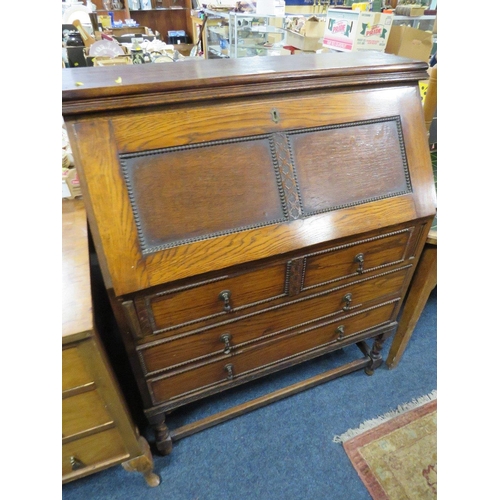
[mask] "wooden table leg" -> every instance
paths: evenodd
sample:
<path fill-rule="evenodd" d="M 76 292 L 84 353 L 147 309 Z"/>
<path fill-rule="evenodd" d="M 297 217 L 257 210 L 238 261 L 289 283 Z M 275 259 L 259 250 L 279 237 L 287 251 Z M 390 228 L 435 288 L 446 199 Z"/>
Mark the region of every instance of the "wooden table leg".
<path fill-rule="evenodd" d="M 413 333 L 415 327 L 428 299 L 431 292 L 435 287 L 437 283 L 437 245 L 426 243 L 420 261 L 413 277 L 402 314 L 400 322 L 392 343 L 386 362 L 387 366 L 391 369 L 397 366 L 406 347 Z"/>

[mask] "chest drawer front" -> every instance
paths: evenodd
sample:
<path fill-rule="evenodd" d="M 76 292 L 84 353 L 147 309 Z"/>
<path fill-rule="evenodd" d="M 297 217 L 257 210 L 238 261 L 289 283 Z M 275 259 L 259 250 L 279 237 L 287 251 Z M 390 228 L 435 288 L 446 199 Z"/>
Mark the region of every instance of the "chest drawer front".
<path fill-rule="evenodd" d="M 117 429 L 111 429 L 62 445 L 62 471 L 63 477 L 74 472 L 90 467 L 98 467 L 101 463 L 111 461 L 122 461 L 128 457 L 128 454 L 119 432 Z"/>
<path fill-rule="evenodd" d="M 399 232 L 389 233 L 375 238 L 360 241 L 306 256 L 306 266 L 303 289 L 308 289 L 353 275 L 366 273 L 375 269 L 401 262 L 404 258 L 410 235 L 410 229 L 405 229 Z"/>
<path fill-rule="evenodd" d="M 63 438 L 67 437 L 101 426 L 111 423 L 112 421 L 98 392 L 94 390 L 62 399 L 62 430 Z"/>
<path fill-rule="evenodd" d="M 268 311 L 249 315 L 249 317 L 217 326 L 174 340 L 167 339 L 161 343 L 155 343 L 151 346 L 143 345 L 138 350 L 146 376 L 206 356 L 233 352 L 244 345 L 282 334 L 291 329 L 304 324 L 334 315 L 339 315 L 365 307 L 374 301 L 399 295 L 407 274 L 407 268 L 376 277 L 358 280 L 348 285 L 304 299 L 300 299 Z"/>
<path fill-rule="evenodd" d="M 281 263 L 270 267 L 232 277 L 223 277 L 212 282 L 203 282 L 178 289 L 163 292 L 153 296 L 146 297 L 146 300 L 137 302 L 138 315 L 146 333 L 156 333 L 172 329 L 211 318 L 216 318 L 222 321 L 233 313 L 255 304 L 272 300 L 283 296 L 285 287 L 286 265 Z"/>
<path fill-rule="evenodd" d="M 84 360 L 81 355 L 80 350 L 76 347 L 71 347 L 62 350 L 62 390 L 64 391 L 76 388 L 93 382 L 93 378 L 89 373 Z"/>
<path fill-rule="evenodd" d="M 215 360 L 197 368 L 189 369 L 153 379 L 148 382 L 153 401 L 158 404 L 183 395 L 229 381 L 233 378 L 304 353 L 329 344 L 334 345 L 337 340 L 383 324 L 391 319 L 398 301 L 395 300 L 376 308 L 362 311 L 354 315 L 343 315 L 336 319 L 321 323 L 269 342 L 246 350 L 232 356 L 230 355 Z"/>

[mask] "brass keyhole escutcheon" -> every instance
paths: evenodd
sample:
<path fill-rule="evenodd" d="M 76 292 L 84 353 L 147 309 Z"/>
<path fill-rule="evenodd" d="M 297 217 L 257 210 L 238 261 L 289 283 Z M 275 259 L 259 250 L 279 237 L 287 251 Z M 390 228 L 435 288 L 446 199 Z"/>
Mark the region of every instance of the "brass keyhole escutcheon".
<path fill-rule="evenodd" d="M 275 108 L 274 107 L 271 111 L 271 117 L 274 123 L 279 123 L 280 118 L 278 110 Z"/>

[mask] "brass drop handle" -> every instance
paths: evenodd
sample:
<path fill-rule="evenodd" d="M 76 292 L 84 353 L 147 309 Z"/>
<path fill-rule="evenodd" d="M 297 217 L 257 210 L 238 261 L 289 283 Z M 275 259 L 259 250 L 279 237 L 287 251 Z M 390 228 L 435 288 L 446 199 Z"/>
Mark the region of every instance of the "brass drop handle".
<path fill-rule="evenodd" d="M 74 456 L 71 456 L 70 459 L 71 466 L 74 471 L 85 467 L 85 465 L 78 459 Z"/>
<path fill-rule="evenodd" d="M 220 292 L 218 297 L 219 299 L 220 300 L 224 302 L 224 311 L 228 312 L 232 311 L 232 307 L 230 303 L 231 294 L 231 290 L 224 290 Z"/>
<path fill-rule="evenodd" d="M 343 338 L 345 333 L 345 329 L 344 325 L 341 325 L 337 327 L 336 332 L 338 335 L 338 339 L 342 339 Z"/>
<path fill-rule="evenodd" d="M 345 306 L 343 308 L 344 311 L 348 311 L 350 308 L 350 307 L 352 300 L 352 295 L 351 293 L 347 293 L 342 299 L 343 302 L 345 302 Z"/>
<path fill-rule="evenodd" d="M 226 370 L 228 374 L 227 376 L 227 380 L 231 380 L 234 378 L 234 374 L 233 370 L 234 368 L 232 364 L 227 364 L 224 368 L 225 372 Z"/>
<path fill-rule="evenodd" d="M 360 253 L 356 255 L 354 261 L 357 262 L 358 262 L 358 266 L 357 273 L 362 274 L 364 271 L 364 254 L 362 253 Z"/>
<path fill-rule="evenodd" d="M 230 341 L 232 337 L 231 336 L 229 333 L 226 333 L 222 335 L 221 334 L 220 341 L 224 343 L 225 347 L 223 352 L 225 353 L 223 354 L 229 354 L 231 350 L 231 348 Z"/>

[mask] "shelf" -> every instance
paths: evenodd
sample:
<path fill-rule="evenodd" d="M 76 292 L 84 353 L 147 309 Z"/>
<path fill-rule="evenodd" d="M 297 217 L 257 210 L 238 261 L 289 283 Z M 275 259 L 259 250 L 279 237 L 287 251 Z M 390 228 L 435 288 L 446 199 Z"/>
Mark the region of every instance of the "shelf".
<path fill-rule="evenodd" d="M 177 6 L 174 6 L 170 7 L 166 7 L 153 9 L 149 9 L 141 10 L 143 9 L 135 10 L 130 10 L 131 13 L 142 13 L 147 12 L 168 11 L 173 11 L 192 10 L 185 7 Z"/>

